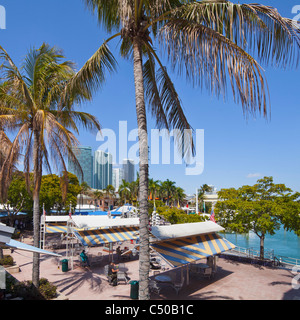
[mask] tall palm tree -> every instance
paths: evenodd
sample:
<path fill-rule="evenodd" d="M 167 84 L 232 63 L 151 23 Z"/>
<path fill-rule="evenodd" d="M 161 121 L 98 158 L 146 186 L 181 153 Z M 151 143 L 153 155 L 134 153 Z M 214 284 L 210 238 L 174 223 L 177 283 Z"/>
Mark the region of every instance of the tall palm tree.
<path fill-rule="evenodd" d="M 70 129 L 78 133 L 78 124 L 87 129 L 94 129 L 99 130 L 100 126 L 96 118 L 88 113 L 76 111 L 74 105 L 86 99 L 90 99 L 91 95 L 87 87 L 80 87 L 70 86 L 70 81 L 75 76 L 74 65 L 71 61 L 64 61 L 65 58 L 60 50 L 44 43 L 39 49 L 33 49 L 28 52 L 20 70 L 15 64 L 6 51 L 0 46 L 0 57 L 1 61 L 0 74 L 0 127 L 4 129 L 11 129 L 16 131 L 16 135 L 0 173 L 0 193 L 4 196 L 7 189 L 7 174 L 11 171 L 16 156 L 19 152 L 24 151 L 24 168 L 28 190 L 30 190 L 30 183 L 29 174 L 33 169 L 33 216 L 34 246 L 39 247 L 39 237 L 40 214 L 39 197 L 43 167 L 51 173 L 51 165 L 55 165 L 56 169 L 63 173 L 63 193 L 66 197 L 67 189 L 67 170 L 65 162 L 66 157 L 73 161 L 82 174 L 80 166 L 71 148 L 79 143 Z M 33 254 L 33 284 L 38 288 L 39 280 L 39 254 Z"/>
<path fill-rule="evenodd" d="M 241 103 L 244 113 L 254 113 L 258 111 L 266 116 L 268 109 L 267 85 L 259 62 L 265 63 L 270 62 L 284 67 L 298 61 L 300 40 L 299 31 L 291 19 L 282 18 L 275 9 L 260 4 L 236 4 L 223 0 L 190 1 L 186 0 L 83 0 L 86 4 L 97 16 L 100 24 L 104 26 L 109 33 L 117 32 L 104 42 L 83 67 L 74 82 L 76 87 L 81 78 L 85 79 L 90 87 L 96 90 L 104 81 L 103 68 L 107 67 L 111 71 L 111 64 L 115 60 L 108 46 L 108 41 L 120 37 L 120 52 L 121 56 L 132 61 L 135 86 L 136 108 L 139 136 L 140 173 L 139 186 L 140 220 L 140 299 L 148 299 L 149 253 L 148 212 L 148 151 L 146 101 L 152 114 L 156 119 L 159 128 L 177 129 L 181 133 L 190 127 L 182 109 L 181 102 L 167 70 L 160 59 L 155 46 L 157 45 L 164 51 L 173 71 L 186 77 L 194 85 L 204 86 L 213 94 L 227 96 L 227 84 L 230 83 L 235 101 Z M 190 135 L 190 143 L 184 143 L 184 152 L 189 152 L 192 144 Z M 258 62 L 250 55 L 257 55 Z"/>

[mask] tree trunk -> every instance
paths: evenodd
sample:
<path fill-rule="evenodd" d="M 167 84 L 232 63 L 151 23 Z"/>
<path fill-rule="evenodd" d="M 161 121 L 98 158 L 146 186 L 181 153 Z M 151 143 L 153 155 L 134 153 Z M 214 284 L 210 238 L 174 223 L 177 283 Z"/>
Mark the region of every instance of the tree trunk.
<path fill-rule="evenodd" d="M 265 236 L 264 234 L 260 236 L 260 259 L 263 260 L 264 258 L 264 242 Z"/>
<path fill-rule="evenodd" d="M 33 230 L 34 246 L 39 248 L 40 242 L 40 223 L 39 196 L 41 181 L 42 170 L 41 167 L 40 151 L 39 140 L 39 135 L 38 131 L 34 131 L 34 148 L 33 152 L 34 172 L 34 177 L 33 200 Z M 33 260 L 32 279 L 33 285 L 37 288 L 39 287 L 40 265 L 40 255 L 37 253 L 33 253 Z"/>
<path fill-rule="evenodd" d="M 138 126 L 139 142 L 139 190 L 140 212 L 140 230 L 139 228 L 140 242 L 139 269 L 139 300 L 149 300 L 149 271 L 150 267 L 149 248 L 149 229 L 148 206 L 148 146 L 147 127 L 144 94 L 144 89 L 142 65 L 142 58 L 141 49 L 139 41 L 135 38 L 133 43 L 134 61 L 134 76 L 135 86 L 136 108 Z"/>

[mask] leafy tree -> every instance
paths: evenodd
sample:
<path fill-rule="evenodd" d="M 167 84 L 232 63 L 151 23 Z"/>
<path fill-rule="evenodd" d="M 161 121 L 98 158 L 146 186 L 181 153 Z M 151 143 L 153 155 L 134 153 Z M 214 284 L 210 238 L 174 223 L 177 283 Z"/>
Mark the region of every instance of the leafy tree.
<path fill-rule="evenodd" d="M 296 234 L 300 235 L 300 205 L 299 201 L 300 193 L 293 193 L 291 189 L 282 184 L 274 184 L 272 177 L 265 177 L 262 179 L 258 180 L 256 184 L 252 186 L 245 185 L 237 189 L 234 188 L 224 189 L 218 192 L 219 200 L 215 207 L 215 215 L 218 223 L 228 230 L 240 233 L 246 233 L 252 230 L 260 239 L 260 258 L 264 259 L 264 242 L 266 234 L 274 235 L 277 230 L 283 225 L 288 230 L 293 230 Z"/>
<path fill-rule="evenodd" d="M 13 227 L 17 214 L 21 211 L 32 211 L 32 207 L 33 203 L 32 198 L 27 191 L 25 177 L 24 173 L 20 171 L 17 171 L 13 173 L 12 177 L 7 194 L 7 200 L 4 205 L 9 213 L 9 225 Z M 11 207 L 12 211 L 8 209 Z"/>
<path fill-rule="evenodd" d="M 163 206 L 165 207 L 158 207 L 157 209 L 157 213 L 162 216 L 166 220 L 172 224 L 179 224 L 197 222 L 202 222 L 206 220 L 206 218 L 195 214 L 188 215 L 182 210 L 175 207 L 171 208 L 167 206 Z"/>
<path fill-rule="evenodd" d="M 168 179 L 161 183 L 161 188 L 160 188 L 162 193 L 166 199 L 166 204 L 169 205 L 170 199 L 173 195 L 175 193 L 176 185 L 175 187 L 175 182 Z"/>
<path fill-rule="evenodd" d="M 68 156 L 80 170 L 80 165 L 72 149 L 78 142 L 74 134 L 70 130 L 78 132 L 78 124 L 89 130 L 94 129 L 99 130 L 100 126 L 96 118 L 87 113 L 74 110 L 74 105 L 92 97 L 88 87 L 81 82 L 81 87 L 70 84 L 75 76 L 74 64 L 69 61 L 64 61 L 65 58 L 60 49 L 44 44 L 38 49 L 31 49 L 25 57 L 22 63 L 22 68 L 18 68 L 5 50 L 0 45 L 0 126 L 4 131 L 9 129 L 15 130 L 16 135 L 9 149 L 7 157 L 1 168 L 0 177 L 0 190 L 1 198 L 5 199 L 10 176 L 15 164 L 15 160 L 22 151 L 24 152 L 24 170 L 26 179 L 27 189 L 30 190 L 30 184 L 29 173 L 33 172 L 32 190 L 33 198 L 33 218 L 34 246 L 39 247 L 40 233 L 40 201 L 39 197 L 43 172 L 43 168 L 51 172 L 50 163 L 54 163 L 59 171 L 66 172 L 65 160 Z M 33 270 L 32 277 L 33 285 L 37 288 L 39 284 L 40 265 L 39 254 L 33 253 Z M 67 177 L 65 173 L 64 178 L 63 198 L 67 195 Z"/>
<path fill-rule="evenodd" d="M 270 7 L 258 4 L 236 4 L 223 0 L 186 1 L 174 0 L 83 0 L 97 17 L 99 22 L 109 33 L 117 31 L 105 41 L 79 72 L 73 84 L 76 88 L 82 79 L 93 89 L 99 88 L 105 80 L 105 71 L 115 71 L 116 61 L 108 47 L 108 42 L 120 36 L 120 53 L 122 57 L 132 61 L 135 87 L 137 121 L 139 133 L 139 192 L 140 214 L 140 287 L 139 296 L 141 300 L 149 299 L 149 291 L 148 284 L 150 263 L 149 252 L 148 215 L 148 147 L 146 102 L 159 128 L 177 129 L 179 139 L 186 129 L 192 128 L 185 116 L 180 99 L 167 69 L 160 59 L 156 48 L 156 44 L 164 51 L 173 71 L 180 75 L 186 75 L 187 80 L 194 85 L 207 88 L 212 94 L 228 96 L 227 84 L 230 84 L 235 101 L 241 104 L 244 112 L 254 113 L 258 111 L 266 115 L 268 110 L 267 85 L 259 62 L 272 63 L 277 66 L 293 65 L 298 59 L 300 41 L 299 30 L 291 19 L 282 18 L 276 10 Z M 184 144 L 183 153 L 188 154 L 192 146 L 192 136 Z M 258 63 L 251 55 L 258 56 Z"/>
<path fill-rule="evenodd" d="M 63 197 L 62 188 L 62 178 L 54 174 L 46 175 L 42 176 L 40 195 L 40 203 L 41 209 L 43 204 L 45 205 L 45 210 L 50 211 L 51 209 L 55 209 L 59 212 L 65 210 L 65 213 L 69 213 L 70 207 L 70 202 L 72 207 L 75 207 L 77 203 L 77 195 L 80 193 L 81 189 L 78 179 L 74 174 L 67 172 L 68 180 L 68 188 L 67 193 L 65 197 Z"/>

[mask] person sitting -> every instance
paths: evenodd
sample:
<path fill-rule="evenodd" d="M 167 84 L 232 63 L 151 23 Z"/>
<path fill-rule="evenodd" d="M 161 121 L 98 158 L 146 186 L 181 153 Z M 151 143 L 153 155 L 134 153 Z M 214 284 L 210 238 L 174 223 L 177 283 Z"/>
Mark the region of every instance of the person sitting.
<path fill-rule="evenodd" d="M 82 261 L 84 264 L 85 265 L 89 267 L 90 267 L 90 265 L 89 260 L 85 252 L 85 250 L 84 250 L 80 253 L 80 257 Z"/>
<path fill-rule="evenodd" d="M 119 245 L 116 249 L 116 252 L 119 257 L 122 253 L 122 251 Z"/>
<path fill-rule="evenodd" d="M 119 270 L 112 261 L 109 266 L 108 272 L 108 276 L 109 276 L 111 280 L 111 284 L 114 286 L 117 286 L 117 273 Z"/>

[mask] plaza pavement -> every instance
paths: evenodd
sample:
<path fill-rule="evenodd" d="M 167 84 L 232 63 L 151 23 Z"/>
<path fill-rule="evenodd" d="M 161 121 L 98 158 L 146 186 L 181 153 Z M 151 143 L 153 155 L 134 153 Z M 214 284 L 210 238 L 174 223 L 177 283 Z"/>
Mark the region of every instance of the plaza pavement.
<path fill-rule="evenodd" d="M 293 289 L 292 280 L 297 276 L 289 270 L 253 265 L 223 259 L 219 258 L 217 263 L 218 267 L 217 272 L 212 279 L 204 278 L 190 279 L 190 284 L 184 286 L 177 296 L 174 288 L 165 288 L 161 290 L 160 295 L 155 294 L 151 294 L 151 300 L 300 300 L 300 289 Z M 104 267 L 109 261 L 107 253 L 103 252 L 103 259 L 100 265 L 88 269 L 80 267 L 78 263 L 74 262 L 74 269 L 63 273 L 60 261 L 63 257 L 59 259 L 52 256 L 41 255 L 40 272 L 40 277 L 46 278 L 55 285 L 60 292 L 69 300 L 131 300 L 130 295 L 131 284 L 122 283 L 115 287 L 109 285 L 104 274 Z M 31 280 L 32 274 L 32 253 L 16 250 L 11 254 L 20 269 L 20 273 L 14 273 L 13 276 L 20 281 Z M 138 280 L 138 271 L 139 263 L 137 259 L 124 262 L 127 269 L 128 277 L 132 280 Z M 95 254 L 103 248 L 90 248 L 89 254 Z M 180 277 L 180 269 L 170 269 L 163 273 L 176 272 Z M 57 250 L 56 252 L 64 254 L 64 250 Z M 25 239 L 25 242 L 30 243 L 30 240 Z M 182 272 L 186 277 L 186 271 Z"/>

